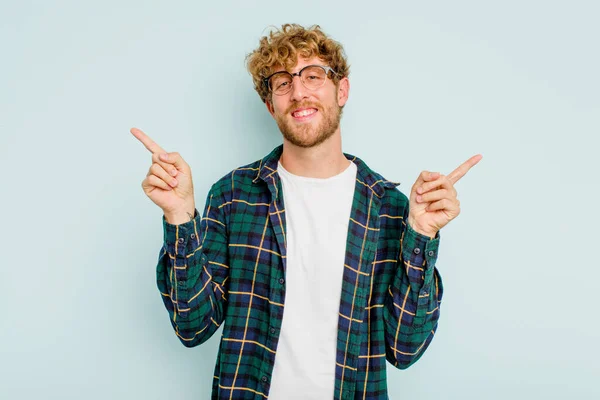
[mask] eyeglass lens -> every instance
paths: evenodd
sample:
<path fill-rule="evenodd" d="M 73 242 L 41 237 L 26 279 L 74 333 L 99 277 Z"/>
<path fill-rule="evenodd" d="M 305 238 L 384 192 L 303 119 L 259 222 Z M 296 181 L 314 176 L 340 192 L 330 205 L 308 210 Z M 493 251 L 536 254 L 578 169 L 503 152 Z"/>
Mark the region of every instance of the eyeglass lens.
<path fill-rule="evenodd" d="M 323 68 L 316 66 L 310 66 L 305 68 L 301 71 L 300 78 L 303 85 L 308 89 L 312 90 L 320 88 L 324 83 L 327 77 L 327 73 Z M 292 75 L 286 71 L 279 72 L 270 78 L 269 85 L 272 91 L 276 94 L 285 94 L 291 90 L 293 79 Z"/>

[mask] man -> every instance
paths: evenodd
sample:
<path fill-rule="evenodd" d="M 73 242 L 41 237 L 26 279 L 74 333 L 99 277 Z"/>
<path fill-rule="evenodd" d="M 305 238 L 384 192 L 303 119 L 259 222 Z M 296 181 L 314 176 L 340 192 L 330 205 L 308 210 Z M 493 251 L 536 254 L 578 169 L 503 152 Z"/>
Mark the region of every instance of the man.
<path fill-rule="evenodd" d="M 443 288 L 436 264 L 440 229 L 460 213 L 454 183 L 482 158 L 476 155 L 449 175 L 423 171 L 412 188 L 409 199 L 357 157 L 342 153 L 339 121 L 349 94 L 348 66 L 341 46 L 323 33 L 317 26 L 306 29 L 297 25 L 286 25 L 260 40 L 260 47 L 248 56 L 248 66 L 257 91 L 284 136 L 282 144 L 263 159 L 230 172 L 211 187 L 202 218 L 195 207 L 190 168 L 178 153 L 167 153 L 137 128 L 130 131 L 152 152 L 152 165 L 142 184 L 145 193 L 163 210 L 164 241 L 157 267 L 158 286 L 178 338 L 189 348 L 203 343 L 224 323 L 214 376 L 212 397 L 220 399 L 387 399 L 386 360 L 399 368 L 407 368 L 421 357 L 436 331 Z"/>

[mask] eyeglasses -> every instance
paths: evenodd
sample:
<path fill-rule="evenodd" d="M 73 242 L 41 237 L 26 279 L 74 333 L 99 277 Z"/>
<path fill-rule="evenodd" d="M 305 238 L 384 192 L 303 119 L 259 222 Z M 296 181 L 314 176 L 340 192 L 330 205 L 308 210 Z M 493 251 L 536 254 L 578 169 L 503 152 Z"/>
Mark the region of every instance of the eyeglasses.
<path fill-rule="evenodd" d="M 294 76 L 299 76 L 302 83 L 308 90 L 315 90 L 323 86 L 330 72 L 333 74 L 338 75 L 330 66 L 313 65 L 309 65 L 304 67 L 296 73 L 291 73 L 287 71 L 279 71 L 263 79 L 264 83 L 270 91 L 276 95 L 284 95 L 290 92 L 292 88 Z"/>

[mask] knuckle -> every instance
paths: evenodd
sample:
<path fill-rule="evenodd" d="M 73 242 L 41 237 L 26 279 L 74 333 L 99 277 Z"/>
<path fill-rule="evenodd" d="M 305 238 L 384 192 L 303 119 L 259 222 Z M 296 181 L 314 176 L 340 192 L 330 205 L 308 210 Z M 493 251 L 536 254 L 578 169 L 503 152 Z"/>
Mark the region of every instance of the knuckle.
<path fill-rule="evenodd" d="M 159 173 L 161 168 L 163 168 L 157 163 L 153 163 L 151 167 L 151 170 L 153 174 L 157 174 Z"/>

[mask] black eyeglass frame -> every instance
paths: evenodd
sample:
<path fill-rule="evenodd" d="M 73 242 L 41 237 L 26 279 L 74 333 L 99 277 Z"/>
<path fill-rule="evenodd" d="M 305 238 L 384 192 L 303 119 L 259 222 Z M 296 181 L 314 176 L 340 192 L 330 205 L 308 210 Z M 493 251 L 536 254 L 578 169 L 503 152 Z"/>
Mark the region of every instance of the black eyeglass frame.
<path fill-rule="evenodd" d="M 283 95 L 289 93 L 293 84 L 293 79 L 295 76 L 299 76 L 302 83 L 307 89 L 312 90 L 306 86 L 301 77 L 302 72 L 306 69 L 310 67 L 318 67 L 324 70 L 327 78 L 331 79 L 329 76 L 329 72 L 330 72 L 337 76 L 338 75 L 332 68 L 328 66 L 319 65 L 313 64 L 315 65 L 308 65 L 304 67 L 296 73 L 291 73 L 287 71 L 279 71 L 274 73 L 263 79 L 263 83 L 269 92 L 276 95 Z M 282 94 L 276 94 L 272 89 L 269 84 L 269 80 L 274 76 L 278 74 L 283 74 L 281 73 L 289 74 L 292 78 L 292 85 L 290 85 L 290 89 L 286 92 Z"/>

